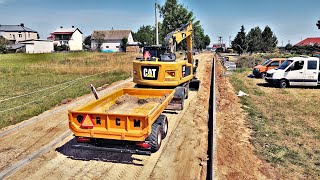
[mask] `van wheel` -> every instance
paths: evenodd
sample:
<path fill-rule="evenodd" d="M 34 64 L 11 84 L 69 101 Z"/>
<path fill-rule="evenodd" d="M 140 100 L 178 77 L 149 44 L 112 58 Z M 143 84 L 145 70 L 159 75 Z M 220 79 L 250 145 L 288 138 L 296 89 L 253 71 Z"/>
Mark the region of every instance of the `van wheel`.
<path fill-rule="evenodd" d="M 264 79 L 265 79 L 266 75 L 266 73 L 261 73 L 261 78 Z"/>
<path fill-rule="evenodd" d="M 287 88 L 288 86 L 288 84 L 286 80 L 282 79 L 281 81 L 280 79 L 279 86 L 281 88 Z"/>
<path fill-rule="evenodd" d="M 161 125 L 157 123 L 154 123 L 152 126 L 152 131 L 148 138 L 147 138 L 150 143 L 151 147 L 151 151 L 154 152 L 158 151 L 161 146 L 162 140 L 162 132 L 161 134 L 162 129 Z"/>

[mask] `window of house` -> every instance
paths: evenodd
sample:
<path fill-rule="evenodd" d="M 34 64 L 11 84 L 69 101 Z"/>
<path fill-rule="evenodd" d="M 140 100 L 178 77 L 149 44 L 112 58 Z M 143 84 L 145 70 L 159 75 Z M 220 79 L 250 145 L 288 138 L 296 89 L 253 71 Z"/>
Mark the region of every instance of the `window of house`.
<path fill-rule="evenodd" d="M 19 34 L 19 38 L 22 38 L 22 34 Z"/>
<path fill-rule="evenodd" d="M 109 48 L 109 46 L 106 46 L 106 48 Z"/>
<path fill-rule="evenodd" d="M 313 70 L 317 69 L 317 61 L 308 61 L 308 70 Z"/>
<path fill-rule="evenodd" d="M 13 39 L 15 39 L 15 35 L 13 35 Z"/>
<path fill-rule="evenodd" d="M 28 37 L 30 38 L 30 33 L 28 33 Z"/>
<path fill-rule="evenodd" d="M 119 46 L 116 46 L 116 48 L 119 48 Z"/>

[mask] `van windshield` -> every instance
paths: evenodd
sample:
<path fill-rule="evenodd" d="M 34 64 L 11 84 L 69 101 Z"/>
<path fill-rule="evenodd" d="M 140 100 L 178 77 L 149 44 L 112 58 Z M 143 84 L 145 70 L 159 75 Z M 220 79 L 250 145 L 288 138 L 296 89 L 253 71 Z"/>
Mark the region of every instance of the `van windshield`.
<path fill-rule="evenodd" d="M 269 59 L 265 61 L 262 65 L 262 66 L 266 66 L 271 60 Z"/>
<path fill-rule="evenodd" d="M 286 60 L 277 68 L 283 70 L 287 68 L 293 61 L 294 60 Z"/>

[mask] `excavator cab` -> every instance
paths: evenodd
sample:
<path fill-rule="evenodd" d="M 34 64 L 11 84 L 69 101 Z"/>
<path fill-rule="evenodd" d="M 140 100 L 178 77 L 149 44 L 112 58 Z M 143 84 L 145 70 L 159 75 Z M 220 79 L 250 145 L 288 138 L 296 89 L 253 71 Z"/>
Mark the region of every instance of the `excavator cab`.
<path fill-rule="evenodd" d="M 143 50 L 143 59 L 149 61 L 156 61 L 154 60 L 161 61 L 176 61 L 176 57 L 175 53 L 169 53 L 167 52 L 167 48 L 163 46 L 145 46 Z"/>

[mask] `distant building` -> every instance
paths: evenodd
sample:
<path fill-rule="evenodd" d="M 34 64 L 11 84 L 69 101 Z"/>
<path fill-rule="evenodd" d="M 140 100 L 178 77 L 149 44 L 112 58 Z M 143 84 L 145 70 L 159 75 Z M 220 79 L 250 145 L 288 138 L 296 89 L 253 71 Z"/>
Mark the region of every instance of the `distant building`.
<path fill-rule="evenodd" d="M 54 45 L 55 45 L 59 46 L 64 45 L 68 46 L 70 51 L 79 51 L 83 50 L 83 34 L 77 27 L 76 29 L 73 25 L 71 28 L 63 28 L 63 26 L 60 27 L 53 32 L 52 32 L 50 37 L 48 37 L 49 40 L 53 40 Z"/>
<path fill-rule="evenodd" d="M 219 48 L 223 48 L 223 51 L 227 50 L 226 49 L 226 44 L 222 43 L 217 43 L 219 44 L 213 44 L 212 47 L 213 52 L 214 51 Z"/>
<path fill-rule="evenodd" d="M 125 50 L 122 47 L 122 40 L 123 38 L 127 38 L 128 42 L 128 44 L 130 44 L 134 43 L 131 30 L 103 30 L 99 31 L 94 31 L 91 37 L 91 49 L 96 50 L 100 45 L 100 50 L 103 52 L 121 52 Z"/>
<path fill-rule="evenodd" d="M 49 40 L 31 40 L 27 41 L 23 41 L 19 43 L 24 45 L 24 47 L 23 52 L 28 53 L 50 53 L 54 51 L 53 41 Z"/>
<path fill-rule="evenodd" d="M 320 45 L 320 37 L 316 37 L 312 38 L 307 38 L 301 41 L 294 46 L 301 46 L 312 45 L 310 46 L 316 45 Z"/>
<path fill-rule="evenodd" d="M 19 24 L 21 25 L 0 25 L 0 36 L 2 36 L 12 43 L 17 43 L 21 41 L 31 40 L 35 40 L 39 38 L 38 32 L 29 28 L 25 27 L 23 23 Z"/>

